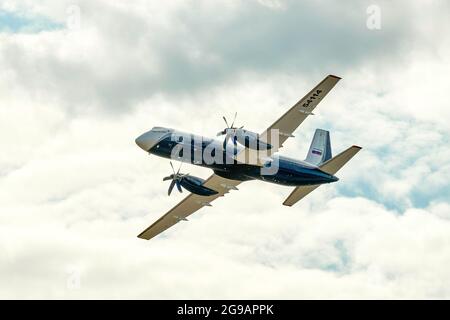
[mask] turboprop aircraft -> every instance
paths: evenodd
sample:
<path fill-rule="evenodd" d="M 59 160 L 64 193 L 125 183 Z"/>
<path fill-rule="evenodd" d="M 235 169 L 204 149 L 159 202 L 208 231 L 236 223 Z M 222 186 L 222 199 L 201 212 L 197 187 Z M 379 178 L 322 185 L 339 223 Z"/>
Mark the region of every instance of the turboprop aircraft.
<path fill-rule="evenodd" d="M 299 160 L 282 156 L 277 153 L 288 138 L 294 138 L 293 133 L 298 127 L 313 111 L 319 103 L 337 83 L 341 78 L 330 74 L 260 135 L 240 127 L 235 127 L 236 113 L 231 126 L 223 116 L 227 128 L 220 131 L 217 136 L 225 136 L 223 140 L 207 138 L 163 127 L 155 127 L 136 138 L 135 143 L 145 151 L 151 154 L 212 169 L 214 173 L 206 180 L 176 171 L 170 161 L 173 173 L 162 180 L 171 181 L 168 192 L 169 196 L 176 185 L 178 191 L 182 192 L 183 188 L 190 192 L 183 200 L 141 233 L 137 237 L 149 240 L 181 221 L 187 221 L 187 217 L 203 207 L 210 206 L 213 201 L 233 190 L 238 190 L 237 186 L 246 181 L 259 180 L 295 188 L 282 204 L 292 206 L 320 185 L 339 181 L 335 174 L 362 148 L 354 145 L 334 157 L 332 155 L 329 131 L 317 128 L 305 160 Z"/>

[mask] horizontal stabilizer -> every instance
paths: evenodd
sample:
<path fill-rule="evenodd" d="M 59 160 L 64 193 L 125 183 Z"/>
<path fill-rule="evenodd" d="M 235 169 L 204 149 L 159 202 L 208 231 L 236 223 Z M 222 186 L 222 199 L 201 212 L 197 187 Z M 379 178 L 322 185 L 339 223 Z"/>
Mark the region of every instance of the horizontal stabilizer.
<path fill-rule="evenodd" d="M 294 190 L 283 203 L 283 205 L 287 206 L 291 206 L 293 205 L 300 200 L 310 193 L 318 187 L 321 185 L 311 185 L 309 186 L 304 186 L 296 187 Z"/>
<path fill-rule="evenodd" d="M 353 146 L 342 152 L 335 157 L 327 161 L 320 166 L 320 169 L 325 172 L 333 175 L 339 171 L 353 156 L 361 150 L 361 147 Z M 296 203 L 314 190 L 321 185 L 313 185 L 309 186 L 302 186 L 296 187 L 292 193 L 288 197 L 284 202 L 283 205 L 290 206 L 294 205 Z"/>
<path fill-rule="evenodd" d="M 361 150 L 361 147 L 357 146 L 353 146 L 342 152 L 333 158 L 325 162 L 321 165 L 320 164 L 320 169 L 325 172 L 333 175 L 339 171 L 353 156 Z"/>

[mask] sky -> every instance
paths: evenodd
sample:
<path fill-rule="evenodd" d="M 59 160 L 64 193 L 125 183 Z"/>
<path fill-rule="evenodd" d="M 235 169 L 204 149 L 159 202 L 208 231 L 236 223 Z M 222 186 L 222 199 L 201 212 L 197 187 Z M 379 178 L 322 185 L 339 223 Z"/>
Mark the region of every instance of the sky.
<path fill-rule="evenodd" d="M 449 1 L 320 1 L 247 0 L 189 1 L 64 1 L 0 0 L 0 146 L 0 299 L 41 299 L 118 298 L 155 299 L 450 299 L 450 161 L 449 136 L 450 110 L 447 97 L 450 87 Z M 279 153 L 303 160 L 316 127 L 329 130 L 334 154 L 354 144 L 364 147 L 338 175 L 340 182 L 322 186 L 292 208 L 281 205 L 292 188 L 252 181 L 243 183 L 239 188 L 151 241 L 138 240 L 137 235 L 181 200 L 186 194 L 167 195 L 168 184 L 161 179 L 172 172 L 168 161 L 142 152 L 133 139 L 154 126 L 164 126 L 211 137 L 224 127 L 222 117 L 238 113 L 237 124 L 261 133 L 329 73 L 343 78 Z M 186 164 L 182 170 L 206 179 L 211 174 L 210 170 Z"/>

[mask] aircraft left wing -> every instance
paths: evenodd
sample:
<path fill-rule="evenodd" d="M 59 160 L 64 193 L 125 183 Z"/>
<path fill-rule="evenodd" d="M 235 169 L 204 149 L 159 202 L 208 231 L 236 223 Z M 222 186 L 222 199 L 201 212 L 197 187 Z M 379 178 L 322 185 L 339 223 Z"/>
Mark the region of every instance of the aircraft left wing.
<path fill-rule="evenodd" d="M 247 148 L 241 151 L 235 158 L 238 162 L 255 165 L 262 166 L 264 165 L 264 158 L 269 157 L 278 151 L 282 147 L 284 142 L 290 137 L 294 137 L 293 133 L 308 116 L 313 114 L 312 112 L 320 102 L 331 90 L 341 78 L 333 75 L 328 75 L 306 95 L 301 99 L 266 130 L 260 134 L 260 139 L 264 142 L 271 144 L 272 148 L 269 150 L 256 151 Z M 278 141 L 272 141 L 271 130 L 278 130 L 278 134 L 273 137 L 274 139 L 278 139 Z M 275 135 L 277 131 L 273 131 Z"/>
<path fill-rule="evenodd" d="M 341 78 L 333 75 L 329 75 L 323 80 L 306 95 L 301 99 L 282 116 L 275 122 L 264 132 L 261 135 L 261 139 L 266 142 L 271 143 L 270 134 L 271 130 L 277 129 L 279 131 L 278 138 L 278 146 L 274 144 L 275 148 L 272 148 L 270 153 L 272 154 L 278 151 L 278 149 L 282 147 L 284 142 L 290 137 L 293 137 L 293 133 L 298 127 L 313 111 L 319 103 L 331 90 Z"/>
<path fill-rule="evenodd" d="M 212 189 L 218 191 L 218 194 L 210 196 L 202 196 L 191 193 L 173 208 L 150 226 L 137 236 L 140 238 L 148 240 L 154 237 L 181 221 L 186 220 L 187 217 L 203 207 L 212 205 L 210 203 L 221 196 L 223 196 L 231 190 L 237 190 L 237 186 L 242 182 L 240 181 L 232 180 L 221 177 L 215 174 L 214 174 L 205 181 L 204 186 Z"/>

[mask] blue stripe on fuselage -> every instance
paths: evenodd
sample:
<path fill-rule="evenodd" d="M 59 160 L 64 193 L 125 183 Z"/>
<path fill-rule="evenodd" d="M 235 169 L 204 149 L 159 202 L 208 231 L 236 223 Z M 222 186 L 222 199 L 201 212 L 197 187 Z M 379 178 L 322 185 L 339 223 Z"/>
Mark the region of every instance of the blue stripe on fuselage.
<path fill-rule="evenodd" d="M 231 158 L 219 147 L 215 150 L 222 152 L 222 164 L 218 163 L 207 164 L 201 156 L 208 145 L 212 143 L 216 143 L 220 146 L 220 142 L 211 139 L 195 140 L 198 141 L 203 141 L 201 145 L 194 145 L 193 140 L 184 142 L 172 141 L 172 136 L 169 134 L 148 151 L 151 153 L 166 158 L 187 162 L 212 169 L 218 175 L 226 178 L 243 181 L 255 179 L 287 186 L 295 186 L 319 184 L 328 183 L 336 181 L 334 177 L 309 164 L 305 164 L 300 161 L 281 156 L 277 156 L 278 164 L 278 169 L 275 174 L 262 175 L 262 168 L 258 166 L 243 164 L 230 161 Z M 172 152 L 177 145 L 182 145 L 185 149 L 190 150 L 190 158 L 182 154 L 182 157 L 178 157 L 171 158 Z M 197 151 L 197 157 L 194 156 Z M 226 162 L 227 158 L 229 162 Z"/>

